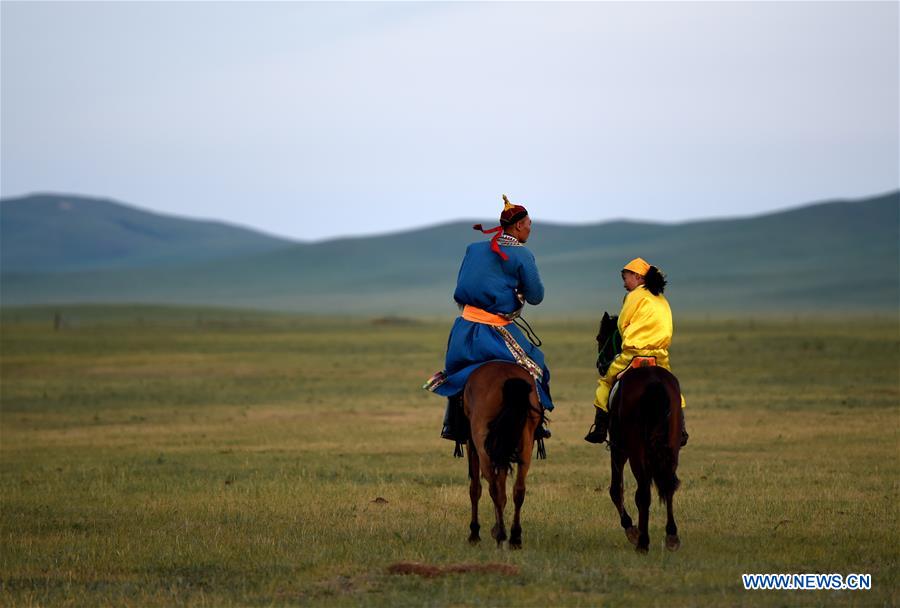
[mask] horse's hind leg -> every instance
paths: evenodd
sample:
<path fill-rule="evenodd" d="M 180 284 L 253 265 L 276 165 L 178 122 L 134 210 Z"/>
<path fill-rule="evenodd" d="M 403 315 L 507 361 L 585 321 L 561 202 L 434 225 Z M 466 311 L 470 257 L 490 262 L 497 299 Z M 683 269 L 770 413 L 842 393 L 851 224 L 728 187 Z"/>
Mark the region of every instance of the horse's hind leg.
<path fill-rule="evenodd" d="M 469 469 L 470 486 L 469 491 L 471 503 L 471 517 L 469 542 L 476 545 L 480 540 L 480 525 L 478 519 L 478 504 L 481 497 L 482 489 L 480 479 L 480 468 L 478 455 L 474 443 L 470 440 L 467 446 L 467 450 Z"/>
<path fill-rule="evenodd" d="M 640 475 L 638 478 L 638 487 L 635 495 L 635 499 L 639 512 L 639 525 L 638 523 L 639 535 L 636 550 L 641 553 L 645 553 L 649 551 L 649 535 L 648 531 L 649 517 L 649 510 L 651 499 L 651 494 L 650 489 L 651 481 L 649 475 Z"/>
<path fill-rule="evenodd" d="M 497 541 L 498 547 L 507 539 L 507 535 L 504 520 L 504 511 L 507 499 L 506 494 L 506 484 L 507 470 L 502 467 L 499 471 L 493 472 L 490 478 L 489 488 L 491 497 L 494 502 L 496 523 L 492 529 L 492 537 Z"/>
<path fill-rule="evenodd" d="M 638 531 L 624 506 L 623 499 L 623 471 L 626 459 L 624 453 L 614 448 L 611 452 L 611 483 L 609 491 L 612 500 L 620 516 L 620 523 L 625 532 L 628 539 L 635 546 L 638 540 Z"/>
<path fill-rule="evenodd" d="M 522 530 L 520 522 L 520 516 L 521 508 L 524 502 L 526 491 L 526 479 L 530 463 L 530 459 L 523 459 L 523 462 L 518 465 L 517 476 L 513 492 L 514 506 L 514 518 L 510 533 L 510 537 L 509 544 L 511 549 L 521 549 L 522 543 Z"/>
<path fill-rule="evenodd" d="M 680 546 L 680 539 L 679 539 L 677 526 L 674 519 L 673 510 L 673 504 L 674 492 L 672 494 L 666 497 L 667 514 L 666 535 L 666 548 L 672 551 L 676 551 Z"/>

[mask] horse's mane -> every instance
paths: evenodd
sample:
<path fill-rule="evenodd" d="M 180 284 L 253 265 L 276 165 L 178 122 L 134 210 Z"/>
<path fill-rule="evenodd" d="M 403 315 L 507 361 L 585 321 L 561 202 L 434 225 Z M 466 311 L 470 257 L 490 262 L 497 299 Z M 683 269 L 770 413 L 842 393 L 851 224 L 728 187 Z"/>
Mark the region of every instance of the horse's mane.
<path fill-rule="evenodd" d="M 600 325 L 596 339 L 598 344 L 598 355 L 596 366 L 601 376 L 605 375 L 609 367 L 615 358 L 622 350 L 622 340 L 618 330 L 617 320 L 618 316 L 611 316 L 605 311 Z"/>

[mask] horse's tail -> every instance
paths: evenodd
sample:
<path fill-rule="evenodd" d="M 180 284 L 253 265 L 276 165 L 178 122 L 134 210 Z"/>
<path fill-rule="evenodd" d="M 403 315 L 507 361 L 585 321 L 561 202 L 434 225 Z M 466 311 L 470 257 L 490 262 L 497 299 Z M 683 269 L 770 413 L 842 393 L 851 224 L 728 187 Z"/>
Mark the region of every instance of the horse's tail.
<path fill-rule="evenodd" d="M 672 437 L 670 416 L 680 403 L 676 400 L 674 408 L 671 392 L 662 382 L 653 382 L 647 386 L 641 398 L 640 408 L 647 442 L 650 469 L 653 482 L 656 486 L 659 499 L 663 501 L 678 489 L 680 482 L 676 474 L 679 445 L 677 440 L 673 441 Z M 681 414 L 676 409 L 674 414 Z"/>
<path fill-rule="evenodd" d="M 529 396 L 532 390 L 531 384 L 520 378 L 513 378 L 505 381 L 503 388 L 503 401 L 501 410 L 498 414 L 488 425 L 488 432 L 485 442 L 485 448 L 495 471 L 502 469 L 510 470 L 513 462 L 521 462 L 521 456 L 518 452 L 519 446 L 531 405 Z"/>

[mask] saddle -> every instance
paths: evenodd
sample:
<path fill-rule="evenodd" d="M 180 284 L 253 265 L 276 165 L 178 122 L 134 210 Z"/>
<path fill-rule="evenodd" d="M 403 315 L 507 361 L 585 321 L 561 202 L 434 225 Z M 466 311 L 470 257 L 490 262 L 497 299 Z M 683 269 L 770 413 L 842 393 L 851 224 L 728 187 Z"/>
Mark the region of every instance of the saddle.
<path fill-rule="evenodd" d="M 617 380 L 620 380 L 629 369 L 637 369 L 645 367 L 653 367 L 657 365 L 656 361 L 656 357 L 650 356 L 638 356 L 633 358 L 628 367 L 616 376 Z"/>

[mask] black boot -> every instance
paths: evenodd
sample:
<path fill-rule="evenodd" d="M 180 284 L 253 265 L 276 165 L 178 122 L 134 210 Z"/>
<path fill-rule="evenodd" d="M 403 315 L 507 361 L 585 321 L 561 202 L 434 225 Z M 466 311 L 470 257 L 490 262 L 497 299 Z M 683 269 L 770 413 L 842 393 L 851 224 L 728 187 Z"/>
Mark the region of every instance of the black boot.
<path fill-rule="evenodd" d="M 448 401 L 444 416 L 442 429 L 441 438 L 456 441 L 455 431 L 457 426 L 456 421 L 458 405 L 457 401 L 455 397 L 450 397 Z"/>
<path fill-rule="evenodd" d="M 607 412 L 595 406 L 595 418 L 594 423 L 588 433 L 584 438 L 587 442 L 600 444 L 605 442 L 609 423 L 609 417 Z"/>
<path fill-rule="evenodd" d="M 680 446 L 683 447 L 687 444 L 689 436 L 686 430 L 685 423 L 684 411 L 682 409 L 681 424 L 681 439 Z"/>
<path fill-rule="evenodd" d="M 537 425 L 535 430 L 534 437 L 535 440 L 545 439 L 549 439 L 552 435 L 550 429 L 546 427 L 544 423 Z"/>

